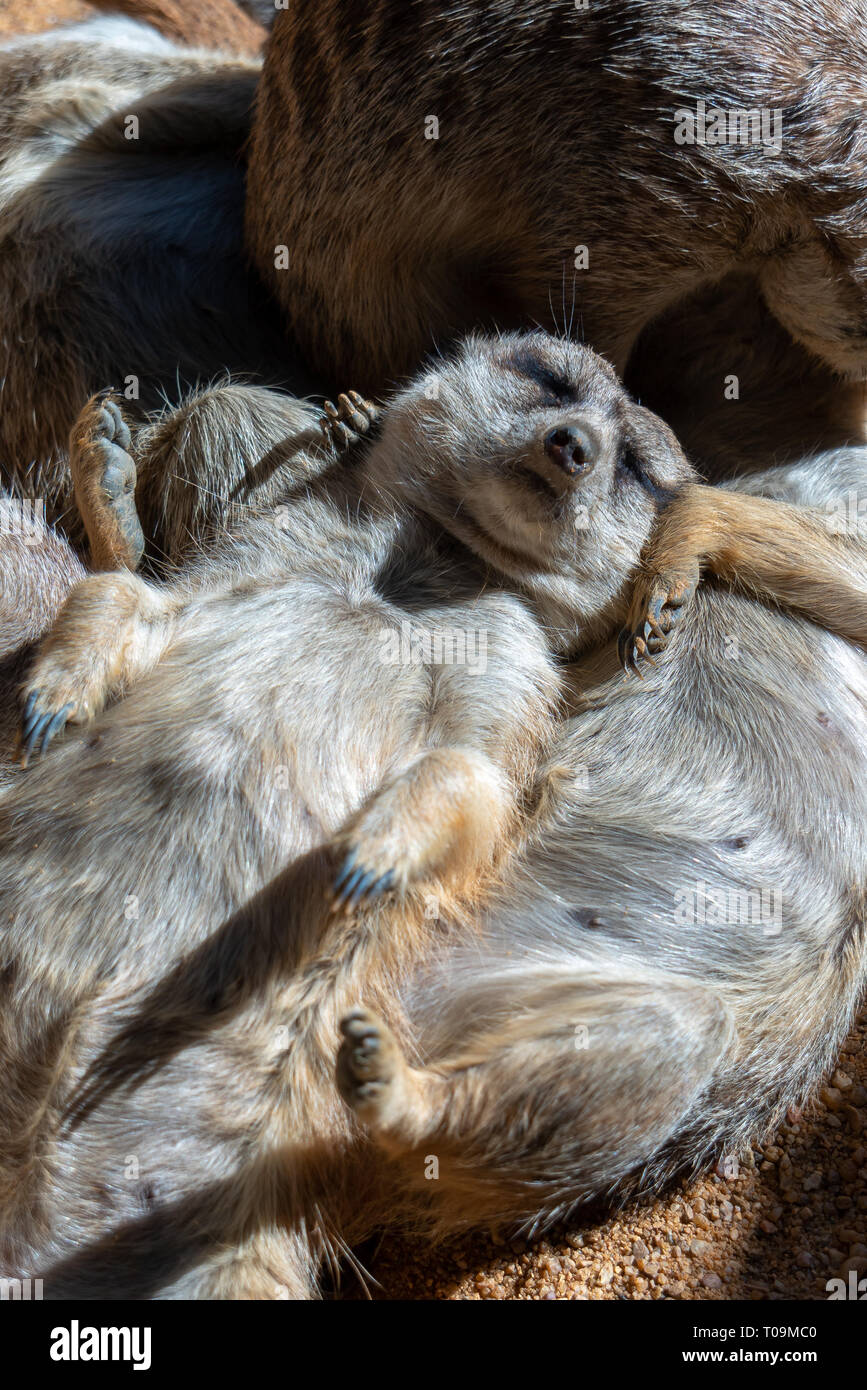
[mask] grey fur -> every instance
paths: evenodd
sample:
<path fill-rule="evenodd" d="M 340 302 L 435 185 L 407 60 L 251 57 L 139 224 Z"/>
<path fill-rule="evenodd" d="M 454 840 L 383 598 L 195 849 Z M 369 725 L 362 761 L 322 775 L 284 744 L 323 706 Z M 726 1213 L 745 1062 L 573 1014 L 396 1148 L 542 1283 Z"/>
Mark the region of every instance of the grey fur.
<path fill-rule="evenodd" d="M 843 1036 L 864 981 L 867 670 L 862 653 L 813 626 L 722 590 L 703 590 L 677 647 L 641 685 L 618 674 L 608 634 L 622 619 L 631 573 L 656 512 L 647 489 L 622 465 L 627 443 L 659 486 L 691 476 L 670 431 L 631 403 L 608 370 L 578 347 L 534 337 L 474 343 L 395 399 L 379 441 L 336 475 L 314 451 L 285 461 L 286 509 L 243 524 L 163 592 L 111 574 L 88 582 L 42 650 L 28 687 L 75 687 L 98 647 L 65 642 L 78 618 L 113 640 L 118 595 L 144 615 L 139 677 L 125 697 L 73 733 L 0 802 L 0 920 L 4 921 L 3 1101 L 4 1264 L 46 1278 L 47 1296 L 310 1296 L 322 1263 L 387 1219 L 447 1231 L 488 1219 L 536 1228 L 591 1196 L 644 1189 L 741 1143 L 813 1087 Z M 510 785 L 537 789 L 520 807 L 518 854 L 449 887 L 438 874 L 413 877 L 419 844 L 403 825 L 405 898 L 342 919 L 327 912 L 335 833 L 345 848 L 420 740 L 445 751 L 471 734 Z M 374 639 L 386 594 L 418 620 L 467 622 L 462 591 L 493 633 L 494 665 L 484 678 L 440 670 L 419 707 L 418 671 L 381 683 Z M 535 565 L 504 560 L 501 544 L 527 546 L 527 516 L 546 517 L 535 488 L 514 490 L 513 465 L 539 466 L 538 439 L 558 421 L 573 420 L 603 442 L 593 474 L 565 497 L 592 503 L 589 528 L 542 525 Z M 827 535 L 824 504 L 867 478 L 864 450 L 831 452 L 749 484 L 813 509 L 817 536 Z M 780 892 L 780 920 L 679 925 L 677 891 L 701 895 L 700 881 L 717 890 Z M 527 349 L 574 385 L 577 399 L 554 406 L 533 374 L 508 364 Z M 549 714 L 558 683 L 541 632 L 563 652 L 583 647 L 562 688 L 577 711 L 559 726 Z M 338 1100 L 333 1071 L 340 1020 L 360 1001 L 377 1012 L 346 1021 L 339 1084 L 364 1126 Z M 360 1029 L 380 1071 L 359 1084 Z M 219 450 L 219 398 L 214 398 L 207 447 Z M 260 431 L 263 452 L 276 441 L 277 413 Z M 440 1182 L 424 1182 L 424 1159 L 440 1158 Z M 863 542 L 841 540 L 863 574 Z M 460 549 L 471 535 L 484 569 Z M 260 397 L 251 393 L 251 430 L 258 428 Z"/>

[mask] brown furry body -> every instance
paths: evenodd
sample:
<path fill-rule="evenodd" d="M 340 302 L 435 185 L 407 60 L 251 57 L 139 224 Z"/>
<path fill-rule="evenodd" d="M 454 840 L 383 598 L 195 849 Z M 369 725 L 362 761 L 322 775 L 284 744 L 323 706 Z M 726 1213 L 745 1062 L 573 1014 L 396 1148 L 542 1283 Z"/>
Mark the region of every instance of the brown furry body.
<path fill-rule="evenodd" d="M 550 324 L 552 307 L 622 371 L 641 327 L 696 287 L 738 268 L 753 272 L 772 311 L 793 335 L 838 371 L 863 378 L 867 364 L 867 232 L 863 202 L 867 37 L 863 0 L 794 0 L 768 5 L 755 0 L 595 0 L 586 7 L 535 0 L 518 8 L 504 1 L 424 0 L 410 6 L 383 0 L 365 10 L 338 0 L 324 7 L 301 2 L 278 14 L 268 45 L 254 124 L 247 208 L 248 240 L 257 265 L 282 304 L 312 366 L 370 391 L 416 366 L 430 347 L 479 324 Z M 711 110 L 782 112 L 782 143 L 675 143 L 675 112 L 701 102 Z"/>
<path fill-rule="evenodd" d="M 0 475 L 0 489 L 44 500 L 50 521 L 66 517 L 75 543 L 83 540 L 71 510 L 68 435 L 88 397 L 111 382 L 121 391 L 133 425 L 214 378 L 240 371 L 304 390 L 308 383 L 242 248 L 245 145 L 259 61 L 174 45 L 148 25 L 108 17 L 39 37 L 16 40 L 0 46 Z M 195 487 L 163 455 L 154 510 L 148 505 L 154 489 L 144 477 L 138 505 L 156 557 L 172 552 L 176 536 L 197 533 L 210 491 L 221 515 L 230 497 L 243 502 L 243 443 L 213 464 L 212 476 Z"/>
<path fill-rule="evenodd" d="M 590 486 L 591 527 L 569 532 L 569 582 L 502 557 L 524 537 L 548 535 L 531 493 L 502 490 L 513 462 L 532 459 L 539 429 L 564 418 L 619 432 L 662 487 L 691 477 L 674 441 L 568 344 L 536 348 L 579 392 L 554 409 L 537 374 L 496 367 L 509 340 L 439 372 L 440 391 L 399 397 L 357 480 L 324 478 L 287 497 L 284 532 L 267 518 L 251 523 L 171 590 L 141 592 L 134 576 L 92 579 L 74 598 L 29 679 L 62 699 L 92 673 L 104 699 L 117 677 L 130 693 L 91 721 L 32 770 L 1 805 L 0 879 L 4 940 L 4 1122 L 4 1263 L 46 1276 L 46 1294 L 274 1297 L 312 1293 L 320 1261 L 389 1218 L 448 1230 L 485 1219 L 534 1226 L 610 1189 L 632 1190 L 740 1143 L 814 1084 L 845 1030 L 864 980 L 867 681 L 864 658 L 839 638 L 725 591 L 701 590 L 678 649 L 640 684 L 617 675 L 607 634 L 626 613 L 626 586 L 656 513 L 646 488 L 605 463 Z M 411 671 L 379 685 L 370 627 L 382 621 L 382 572 L 401 595 L 399 572 L 381 565 L 397 488 L 411 524 L 395 551 L 412 557 L 411 612 L 445 621 L 459 599 L 464 570 L 437 548 L 428 586 L 416 508 L 485 560 L 486 578 L 473 621 L 487 608 L 501 654 L 476 735 L 518 788 L 542 754 L 535 818 L 520 832 L 521 850 L 485 884 L 488 851 L 459 863 L 457 879 L 409 871 L 432 828 L 397 810 L 407 892 L 400 905 L 372 904 L 349 920 L 328 913 L 335 832 L 360 825 L 420 736 L 399 724 L 416 702 Z M 799 504 L 819 556 L 827 547 L 826 504 L 865 480 L 864 453 L 853 448 L 751 483 Z M 779 893 L 780 923 L 737 918 L 683 924 L 678 906 L 764 890 Z M 586 654 L 566 672 L 575 715 L 558 728 L 547 713 L 559 682 L 533 628 L 538 618 Z M 442 689 L 422 720 L 423 740 L 448 747 L 472 708 Z M 102 678 L 93 634 L 118 635 L 125 594 L 143 626 Z M 864 597 L 864 547 L 845 537 L 856 604 Z M 339 1099 L 332 1070 L 343 1017 L 338 1084 L 365 1127 L 359 1130 Z M 435 829 L 454 794 L 426 786 Z M 286 484 L 307 479 L 316 462 L 294 460 Z M 382 845 L 391 821 L 374 818 L 370 846 Z M 306 688 L 323 671 L 327 701 Z M 75 1125 L 62 1130 L 59 1117 L 71 1101 Z M 90 643 L 64 638 L 81 621 Z"/>

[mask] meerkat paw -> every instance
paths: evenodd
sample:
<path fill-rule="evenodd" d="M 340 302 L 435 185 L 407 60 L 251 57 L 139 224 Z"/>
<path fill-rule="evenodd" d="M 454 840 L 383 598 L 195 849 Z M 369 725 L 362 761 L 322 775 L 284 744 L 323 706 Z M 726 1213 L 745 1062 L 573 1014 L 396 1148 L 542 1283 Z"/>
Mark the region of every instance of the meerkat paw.
<path fill-rule="evenodd" d="M 449 1099 L 448 1082 L 431 1070 L 411 1068 L 392 1030 L 371 1011 L 359 1006 L 341 1019 L 340 1030 L 343 1036 L 336 1063 L 336 1083 L 342 1098 L 382 1148 L 396 1155 L 410 1150 L 435 1130 Z"/>
<path fill-rule="evenodd" d="M 694 568 L 640 576 L 636 584 L 626 625 L 619 638 L 618 649 L 620 660 L 625 670 L 641 677 L 640 665 L 643 660 L 653 664 L 653 657 L 663 651 L 696 591 L 699 576 L 697 564 Z"/>
<path fill-rule="evenodd" d="M 69 723 L 88 723 L 105 705 L 108 693 L 107 686 L 96 673 L 88 673 L 83 663 L 78 663 L 61 649 L 53 649 L 38 657 L 23 692 L 23 709 L 19 735 L 20 766 L 26 768 L 33 758 L 44 754 L 53 740 Z"/>
<path fill-rule="evenodd" d="M 18 743 L 23 767 L 33 755 L 44 753 L 55 736 L 69 723 L 86 723 L 100 713 L 112 695 L 122 692 L 134 677 L 154 664 L 166 640 L 170 601 L 126 569 L 114 573 L 91 576 L 71 591 L 54 625 L 40 646 L 22 692 L 24 706 Z"/>
<path fill-rule="evenodd" d="M 19 734 L 19 755 L 21 767 L 26 768 L 35 751 L 40 756 L 45 753 L 55 735 L 65 728 L 76 708 L 75 700 L 70 700 L 59 706 L 49 691 L 44 694 L 40 689 L 31 689 L 26 695 Z"/>
<path fill-rule="evenodd" d="M 370 853 L 363 846 L 358 845 L 350 847 L 342 860 L 333 887 L 333 902 L 335 910 L 342 908 L 350 910 L 367 901 L 371 901 L 389 891 L 396 883 L 396 868 L 392 865 L 386 865 L 387 856 L 382 851 Z M 374 861 L 371 868 L 370 859 Z"/>
<path fill-rule="evenodd" d="M 341 1020 L 340 1029 L 343 1036 L 336 1063 L 336 1083 L 343 1099 L 376 1140 L 386 1149 L 396 1153 L 411 1148 L 432 1128 L 435 1112 L 433 1103 L 437 1100 L 442 1082 L 410 1067 L 397 1040 L 386 1024 L 365 1008 L 356 1008 Z"/>
<path fill-rule="evenodd" d="M 404 788 L 399 784 L 382 792 L 335 842 L 334 848 L 339 868 L 333 887 L 333 909 L 349 912 L 371 902 L 391 891 L 401 896 L 414 884 L 426 876 L 432 859 L 427 827 L 412 827 L 406 814 Z"/>
<path fill-rule="evenodd" d="M 70 443 L 70 465 L 76 502 L 84 522 L 91 548 L 91 562 L 94 569 L 110 570 L 124 567 L 133 571 L 140 562 L 144 548 L 144 539 L 135 504 L 136 465 L 129 451 L 131 442 L 130 431 L 111 392 L 105 390 L 90 399 L 73 427 Z"/>
<path fill-rule="evenodd" d="M 408 825 L 406 785 L 402 778 L 394 784 L 380 791 L 353 819 L 334 842 L 334 853 L 339 867 L 333 886 L 333 906 L 335 911 L 342 909 L 348 912 L 391 891 L 403 893 L 422 871 L 423 848 Z"/>
<path fill-rule="evenodd" d="M 324 412 L 320 419 L 320 426 L 325 443 L 339 453 L 345 451 L 362 437 L 370 434 L 378 422 L 381 414 L 378 407 L 354 391 L 338 396 L 338 406 L 329 401 L 324 401 Z"/>
<path fill-rule="evenodd" d="M 406 1065 L 400 1048 L 390 1029 L 373 1014 L 359 1007 L 343 1018 L 339 1024 L 343 1039 L 338 1055 L 336 1074 L 338 1088 L 345 1101 L 362 1118 L 376 1118 L 381 1113 L 386 1100 L 386 1093 Z"/>
<path fill-rule="evenodd" d="M 477 750 L 454 748 L 427 749 L 407 770 L 371 797 L 334 840 L 333 848 L 339 867 L 333 890 L 336 908 L 349 910 L 390 890 L 399 894 L 434 881 L 461 892 L 459 885 L 474 882 L 492 861 L 498 843 L 506 833 L 511 807 L 510 793 L 499 769 Z"/>

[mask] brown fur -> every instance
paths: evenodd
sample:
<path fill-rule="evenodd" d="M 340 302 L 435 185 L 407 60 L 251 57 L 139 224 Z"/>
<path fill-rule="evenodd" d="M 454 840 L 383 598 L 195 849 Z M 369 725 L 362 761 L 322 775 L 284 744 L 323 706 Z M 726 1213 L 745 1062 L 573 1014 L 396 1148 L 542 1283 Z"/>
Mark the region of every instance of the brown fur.
<path fill-rule="evenodd" d="M 152 418 L 166 401 L 176 404 L 191 391 L 240 371 L 304 391 L 309 385 L 243 250 L 244 148 L 259 67 L 257 59 L 173 44 L 147 25 L 101 15 L 86 24 L 0 45 L 0 481 L 0 486 L 42 501 L 50 521 L 64 525 L 76 546 L 83 540 L 73 509 L 68 447 L 70 431 L 90 395 L 112 383 L 120 391 L 133 429 Z M 138 503 L 153 558 L 163 557 L 180 537 L 186 546 L 207 511 L 210 492 L 219 512 L 231 497 L 243 502 L 243 440 L 193 489 L 164 456 L 157 501 L 171 500 L 170 512 L 149 511 L 150 479 L 142 477 Z M 191 15 L 206 18 L 207 11 L 192 5 Z"/>
<path fill-rule="evenodd" d="M 324 7 L 298 3 L 278 15 L 268 44 L 254 123 L 247 202 L 248 245 L 314 367 L 373 391 L 398 373 L 413 371 L 430 347 L 481 323 L 512 327 L 560 315 L 622 371 L 643 325 L 698 287 L 739 268 L 755 275 L 768 305 L 791 334 L 839 372 L 863 378 L 867 366 L 863 108 L 867 49 L 861 0 L 793 0 L 771 5 L 755 0 L 595 0 L 585 8 L 534 0 L 518 9 L 502 0 L 423 0 L 412 7 L 381 0 L 361 14 L 356 5 L 335 0 Z M 700 99 L 711 109 L 782 111 L 782 144 L 675 144 L 675 111 L 694 108 Z M 426 138 L 426 121 L 439 121 L 438 138 Z"/>

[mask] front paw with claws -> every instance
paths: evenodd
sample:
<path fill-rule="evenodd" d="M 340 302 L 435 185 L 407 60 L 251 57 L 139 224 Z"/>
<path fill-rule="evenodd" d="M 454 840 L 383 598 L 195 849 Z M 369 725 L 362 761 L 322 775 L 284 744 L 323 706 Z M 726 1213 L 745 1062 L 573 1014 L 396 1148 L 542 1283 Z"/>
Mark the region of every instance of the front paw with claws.
<path fill-rule="evenodd" d="M 25 702 L 19 736 L 19 750 L 21 767 L 26 768 L 34 754 L 41 756 L 46 752 L 55 735 L 63 730 L 75 711 L 75 701 L 68 701 L 58 708 L 57 699 L 52 699 L 49 693 L 36 689 L 30 691 Z"/>
<path fill-rule="evenodd" d="M 641 576 L 636 584 L 626 626 L 619 636 L 618 650 L 621 663 L 626 671 L 641 676 L 641 663 L 645 661 L 653 666 L 653 657 L 664 651 L 673 632 L 688 607 L 697 587 L 699 575 L 697 565 L 695 569 Z"/>
<path fill-rule="evenodd" d="M 339 395 L 337 406 L 329 401 L 324 401 L 324 412 L 320 419 L 320 426 L 325 443 L 339 453 L 347 450 L 361 438 L 370 435 L 380 419 L 381 412 L 377 406 L 354 391 Z"/>
<path fill-rule="evenodd" d="M 365 862 L 358 846 L 350 848 L 342 861 L 333 886 L 333 910 L 350 912 L 367 902 L 371 902 L 393 887 L 396 877 L 394 868 L 385 868 L 381 865 L 372 867 Z"/>

